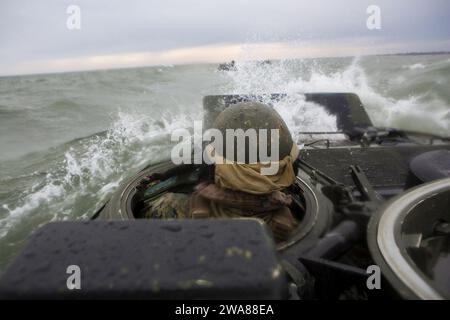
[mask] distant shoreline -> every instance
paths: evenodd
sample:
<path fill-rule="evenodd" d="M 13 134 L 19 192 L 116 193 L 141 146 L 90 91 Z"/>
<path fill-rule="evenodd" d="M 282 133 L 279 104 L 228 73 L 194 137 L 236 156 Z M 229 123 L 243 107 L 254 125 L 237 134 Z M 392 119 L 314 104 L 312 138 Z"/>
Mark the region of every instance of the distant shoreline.
<path fill-rule="evenodd" d="M 383 54 L 376 54 L 376 56 L 390 56 L 394 55 L 405 56 L 411 56 L 430 55 L 441 55 L 450 54 L 450 51 L 433 51 L 429 52 L 413 52 L 401 53 Z"/>

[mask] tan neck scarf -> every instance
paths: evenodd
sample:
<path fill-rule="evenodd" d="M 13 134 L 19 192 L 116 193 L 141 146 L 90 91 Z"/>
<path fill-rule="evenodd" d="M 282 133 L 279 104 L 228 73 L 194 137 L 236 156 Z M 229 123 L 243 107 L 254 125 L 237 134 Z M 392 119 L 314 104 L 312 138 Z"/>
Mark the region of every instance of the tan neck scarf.
<path fill-rule="evenodd" d="M 299 154 L 299 150 L 296 144 L 294 142 L 290 154 L 278 162 L 279 167 L 277 175 L 262 175 L 260 171 L 262 167 L 268 167 L 272 164 L 262 164 L 258 163 L 252 164 L 240 164 L 236 163 L 228 164 L 223 161 L 219 165 L 216 161 L 215 168 L 215 183 L 220 187 L 233 190 L 240 191 L 252 194 L 268 194 L 274 191 L 283 189 L 293 184 L 296 178 L 293 167 L 293 163 Z"/>

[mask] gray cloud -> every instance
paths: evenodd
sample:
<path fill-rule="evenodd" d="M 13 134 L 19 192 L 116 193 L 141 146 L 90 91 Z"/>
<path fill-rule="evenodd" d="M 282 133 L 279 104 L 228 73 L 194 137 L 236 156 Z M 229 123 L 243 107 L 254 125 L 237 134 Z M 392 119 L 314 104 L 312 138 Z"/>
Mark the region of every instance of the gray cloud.
<path fill-rule="evenodd" d="M 450 2 L 446 0 L 403 0 L 399 1 L 377 0 L 350 0 L 344 1 L 322 0 L 307 1 L 229 0 L 169 0 L 165 1 L 133 0 L 43 0 L 35 1 L 13 0 L 2 0 L 0 4 L 0 74 L 2 67 L 36 60 L 63 59 L 95 55 L 123 54 L 130 52 L 162 51 L 176 48 L 191 47 L 221 43 L 272 42 L 291 40 L 315 40 L 373 38 L 377 45 L 381 39 L 385 42 L 416 42 L 418 52 L 421 43 L 450 40 Z M 382 13 L 382 30 L 370 31 L 366 28 L 366 9 L 369 4 L 379 5 Z M 66 7 L 73 4 L 81 7 L 82 29 L 78 31 L 69 31 L 66 27 Z"/>

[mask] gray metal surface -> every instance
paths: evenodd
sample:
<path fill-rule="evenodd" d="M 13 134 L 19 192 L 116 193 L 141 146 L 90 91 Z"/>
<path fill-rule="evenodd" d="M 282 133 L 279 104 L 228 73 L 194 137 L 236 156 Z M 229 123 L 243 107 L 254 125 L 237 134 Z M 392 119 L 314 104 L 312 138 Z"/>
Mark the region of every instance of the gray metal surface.
<path fill-rule="evenodd" d="M 151 299 L 155 298 L 224 299 L 281 299 L 287 291 L 284 275 L 277 261 L 273 242 L 262 225 L 254 219 L 241 220 L 169 221 L 154 220 L 67 222 L 49 223 L 33 234 L 25 248 L 7 269 L 0 279 L 0 298 L 118 298 L 122 299 L 133 298 Z M 68 265 L 78 265 L 81 270 L 81 290 L 68 290 L 66 283 L 69 276 L 66 272 Z"/>
<path fill-rule="evenodd" d="M 372 186 L 379 188 L 403 188 L 407 179 L 409 168 L 409 161 L 419 154 L 429 151 L 439 149 L 446 149 L 450 150 L 450 146 L 404 146 L 384 147 L 362 148 L 346 148 L 324 149 L 304 149 L 300 152 L 302 159 L 312 166 L 330 176 L 335 180 L 347 185 L 355 185 L 347 168 L 351 165 L 359 165 L 364 172 Z"/>
<path fill-rule="evenodd" d="M 441 248 L 434 250 L 430 247 L 424 249 L 424 263 L 412 255 L 414 249 L 418 249 L 427 238 L 433 237 L 433 230 L 439 220 L 449 218 L 448 209 L 448 195 L 450 188 L 450 178 L 430 182 L 414 188 L 407 192 L 396 197 L 390 201 L 375 215 L 371 218 L 368 229 L 368 240 L 369 248 L 375 261 L 382 269 L 383 274 L 403 298 L 412 299 L 444 299 L 444 293 L 448 292 L 448 288 L 441 288 L 446 283 L 436 283 L 435 279 L 443 279 L 436 273 L 444 273 L 447 279 L 448 269 L 442 268 L 433 269 L 439 259 Z M 417 239 L 414 244 L 409 240 L 413 237 Z"/>

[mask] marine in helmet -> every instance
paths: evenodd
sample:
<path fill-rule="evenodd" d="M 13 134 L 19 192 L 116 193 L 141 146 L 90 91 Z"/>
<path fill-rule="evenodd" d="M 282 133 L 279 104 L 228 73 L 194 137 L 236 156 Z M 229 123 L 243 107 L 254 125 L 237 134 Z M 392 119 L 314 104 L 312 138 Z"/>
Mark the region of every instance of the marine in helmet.
<path fill-rule="evenodd" d="M 276 111 L 264 104 L 253 102 L 235 104 L 227 108 L 218 115 L 213 126 L 220 131 L 225 139 L 222 150 L 211 150 L 215 162 L 211 181 L 202 182 L 197 185 L 193 194 L 189 195 L 180 193 L 167 193 L 153 201 L 147 203 L 145 214 L 146 218 L 256 218 L 267 224 L 277 242 L 281 242 L 287 240 L 292 230 L 296 227 L 297 223 L 289 208 L 292 200 L 290 196 L 282 191 L 294 183 L 296 176 L 296 161 L 299 151 L 285 123 Z M 235 131 L 241 129 L 244 133 L 249 129 L 253 129 L 257 133 L 256 156 L 250 155 L 251 147 L 255 147 L 248 138 L 241 155 L 237 151 L 230 157 L 227 153 L 230 147 L 229 143 L 235 144 L 233 150 L 239 149 L 238 139 L 235 135 L 232 140 L 227 137 L 227 129 Z M 276 171 L 269 175 L 262 173 L 264 169 L 271 165 L 260 158 L 261 154 L 270 154 L 274 143 L 273 136 L 260 133 L 269 131 L 277 128 L 277 159 L 270 158 L 276 162 Z M 259 150 L 264 147 L 268 150 Z M 211 149 L 211 144 L 206 147 Z"/>

